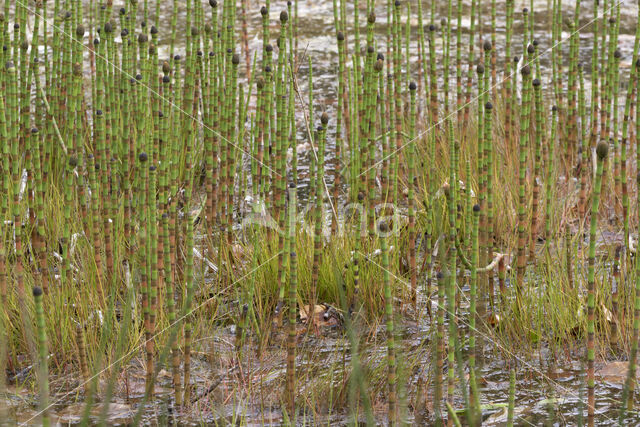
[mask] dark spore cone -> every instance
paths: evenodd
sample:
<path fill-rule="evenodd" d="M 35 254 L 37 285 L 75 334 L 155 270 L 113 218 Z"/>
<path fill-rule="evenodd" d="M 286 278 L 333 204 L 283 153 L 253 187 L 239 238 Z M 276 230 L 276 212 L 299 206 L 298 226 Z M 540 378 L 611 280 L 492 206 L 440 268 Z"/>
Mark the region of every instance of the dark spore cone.
<path fill-rule="evenodd" d="M 409 85 L 409 88 L 411 91 L 416 90 L 417 86 L 415 82 L 413 81 L 411 81 Z"/>
<path fill-rule="evenodd" d="M 76 27 L 76 35 L 78 38 L 82 38 L 83 37 L 85 33 L 85 29 L 84 26 L 80 25 Z"/>
<path fill-rule="evenodd" d="M 238 55 L 237 53 L 232 56 L 232 64 L 234 65 L 238 65 L 240 61 L 239 53 Z"/>
<path fill-rule="evenodd" d="M 492 103 L 491 102 L 487 102 L 485 105 L 485 109 L 491 111 L 493 107 Z"/>
<path fill-rule="evenodd" d="M 267 7 L 266 6 L 262 6 L 260 10 L 260 12 L 262 16 L 266 16 L 268 13 Z"/>
<path fill-rule="evenodd" d="M 38 286 L 34 286 L 32 290 L 33 295 L 34 297 L 38 297 L 42 296 L 43 292 L 42 288 Z"/>
<path fill-rule="evenodd" d="M 329 121 L 329 117 L 327 113 L 325 112 L 323 112 L 321 116 L 321 123 L 326 126 L 327 125 Z"/>
<path fill-rule="evenodd" d="M 210 7 L 215 8 L 216 8 L 218 4 L 217 1 L 218 0 L 209 0 L 209 3 Z"/>
<path fill-rule="evenodd" d="M 485 70 L 484 67 L 484 65 L 480 64 L 478 64 L 476 68 L 477 75 L 478 74 L 483 74 Z"/>
<path fill-rule="evenodd" d="M 491 51 L 492 47 L 492 45 L 490 41 L 488 40 L 486 40 L 483 45 L 484 52 L 485 51 Z"/>
<path fill-rule="evenodd" d="M 370 12 L 368 16 L 368 23 L 370 24 L 374 24 L 376 20 L 376 16 L 374 12 Z"/>
<path fill-rule="evenodd" d="M 480 210 L 480 206 L 479 204 L 475 204 L 473 207 L 473 211 L 475 212 L 479 212 Z"/>
<path fill-rule="evenodd" d="M 280 21 L 283 23 L 287 22 L 289 17 L 288 16 L 288 12 L 284 10 L 280 12 Z"/>
<path fill-rule="evenodd" d="M 529 76 L 531 71 L 529 65 L 526 65 L 521 68 L 521 74 L 524 76 Z"/>
<path fill-rule="evenodd" d="M 535 86 L 540 86 L 541 83 L 539 79 L 538 78 L 534 78 L 532 82 L 532 84 L 535 88 Z"/>
<path fill-rule="evenodd" d="M 342 31 L 339 31 L 337 34 L 337 40 L 340 41 L 344 41 L 344 35 Z"/>
<path fill-rule="evenodd" d="M 535 52 L 535 48 L 534 48 L 533 44 L 529 44 L 527 47 L 527 53 L 529 54 L 533 54 Z"/>
<path fill-rule="evenodd" d="M 148 40 L 148 36 L 146 34 L 142 33 L 140 33 L 138 37 L 138 42 L 142 44 L 142 43 L 146 43 Z"/>
<path fill-rule="evenodd" d="M 138 157 L 139 161 L 144 163 L 145 162 L 147 161 L 148 157 L 146 153 L 147 152 L 141 152 Z"/>
<path fill-rule="evenodd" d="M 71 168 L 75 168 L 77 166 L 78 162 L 78 161 L 77 157 L 73 156 L 71 158 L 70 156 L 68 163 Z"/>
<path fill-rule="evenodd" d="M 609 147 L 607 143 L 603 141 L 600 141 L 597 145 L 596 149 L 596 153 L 598 157 L 600 160 L 604 160 L 607 156 Z"/>

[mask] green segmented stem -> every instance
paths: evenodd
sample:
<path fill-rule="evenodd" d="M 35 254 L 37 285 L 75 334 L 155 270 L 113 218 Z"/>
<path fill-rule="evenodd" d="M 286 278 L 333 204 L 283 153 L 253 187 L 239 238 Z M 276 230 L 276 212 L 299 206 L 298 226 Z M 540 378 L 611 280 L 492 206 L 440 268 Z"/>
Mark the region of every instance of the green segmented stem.
<path fill-rule="evenodd" d="M 456 168 L 457 164 L 455 152 L 455 147 L 458 141 L 453 138 L 453 125 L 450 119 L 448 119 L 448 138 L 450 162 L 449 167 L 449 182 L 447 198 L 448 203 L 449 241 L 449 267 L 447 287 L 447 313 L 449 325 L 448 358 L 448 375 L 447 402 L 453 404 L 454 384 L 455 379 L 454 372 L 455 354 L 454 350 L 457 340 L 457 321 L 455 313 L 456 277 L 457 268 L 456 225 L 457 189 Z"/>
<path fill-rule="evenodd" d="M 632 66 L 630 72 L 630 83 L 627 90 L 623 120 L 621 164 L 623 208 L 623 216 L 625 235 L 625 246 L 628 251 L 629 247 L 629 206 L 626 169 L 627 153 L 627 136 L 631 134 L 630 140 L 632 144 L 634 138 L 633 131 L 633 127 L 629 130 L 629 118 L 633 116 L 634 109 L 639 107 L 636 104 L 636 97 L 638 82 L 638 68 L 640 65 L 638 62 L 638 51 L 640 47 L 640 8 L 638 13 L 632 60 Z"/>
<path fill-rule="evenodd" d="M 382 60 L 376 60 L 373 45 L 373 25 L 375 21 L 375 16 L 371 14 L 368 20 L 368 24 L 367 37 L 368 41 L 367 54 L 367 61 L 365 71 L 365 96 L 364 94 L 366 122 L 365 126 L 366 132 L 366 139 L 362 138 L 366 145 L 363 150 L 366 154 L 366 163 L 363 169 L 367 171 L 367 175 L 366 184 L 362 187 L 368 189 L 367 200 L 368 198 L 368 208 L 367 212 L 369 233 L 369 236 L 372 240 L 374 236 L 375 206 L 375 179 L 376 175 L 375 160 L 375 118 L 378 107 L 376 85 L 379 80 L 379 75 L 383 68 Z"/>
<path fill-rule="evenodd" d="M 147 255 L 148 259 L 148 268 L 150 272 L 149 291 L 149 338 L 146 343 L 147 369 L 147 373 L 154 371 L 154 339 L 155 333 L 157 312 L 158 278 L 158 239 L 157 216 L 157 205 L 156 201 L 157 187 L 157 169 L 155 165 L 149 166 L 149 180 L 147 208 L 148 210 L 148 234 L 149 238 Z M 151 384 L 151 378 L 147 378 L 147 384 Z"/>
<path fill-rule="evenodd" d="M 484 263 L 488 263 L 492 256 L 495 240 L 494 236 L 493 213 L 493 132 L 492 124 L 493 112 L 493 106 L 491 102 L 486 102 L 484 108 L 485 112 L 484 117 L 485 122 L 484 137 L 484 168 L 486 196 L 486 208 L 487 212 L 485 221 L 484 234 L 484 257 L 482 259 Z M 489 271 L 486 275 L 488 297 L 493 308 L 494 289 L 493 282 L 493 274 Z M 480 312 L 484 314 L 485 310 L 483 305 Z M 486 216 L 481 213 L 481 217 Z"/>
<path fill-rule="evenodd" d="M 175 292 L 171 258 L 172 250 L 170 239 L 169 220 L 169 215 L 166 211 L 161 217 L 162 227 L 162 241 L 163 273 L 167 314 L 167 320 L 174 329 L 176 326 Z M 167 344 L 171 348 L 172 356 L 171 364 L 172 366 L 172 380 L 174 392 L 174 396 L 177 407 L 182 405 L 181 381 L 179 368 L 180 366 L 178 341 L 173 333 Z"/>
<path fill-rule="evenodd" d="M 508 399 L 507 422 L 507 427 L 513 427 L 514 414 L 515 406 L 515 371 L 512 367 L 509 372 L 509 392 Z"/>
<path fill-rule="evenodd" d="M 462 82 L 462 10 L 463 4 L 462 0 L 457 0 L 456 7 L 456 85 L 456 100 L 457 122 L 457 127 L 460 128 L 462 123 L 464 111 L 463 105 Z M 406 70 L 409 70 L 408 66 Z"/>
<path fill-rule="evenodd" d="M 625 404 L 628 409 L 633 408 L 633 398 L 635 386 L 635 377 L 636 363 L 638 344 L 638 338 L 640 335 L 640 263 L 636 258 L 636 283 L 634 301 L 633 334 L 633 338 L 629 360 L 630 361 L 627 379 L 625 386 L 625 391 L 628 387 L 628 394 L 627 399 L 623 399 L 623 406 L 621 416 L 624 417 Z M 636 108 L 636 157 L 640 159 L 640 138 L 637 137 L 640 133 L 640 108 Z M 640 104 L 639 95 L 640 97 L 640 91 L 636 91 L 636 107 Z M 640 173 L 636 177 L 636 182 L 640 182 Z M 640 67 L 640 61 L 636 60 L 636 67 Z M 640 206 L 640 198 L 637 205 Z"/>
<path fill-rule="evenodd" d="M 516 289 L 518 294 L 523 290 L 526 265 L 526 257 L 525 253 L 526 239 L 525 228 L 527 210 L 526 203 L 526 159 L 529 142 L 530 95 L 531 78 L 529 65 L 525 65 L 521 70 L 522 78 L 522 95 L 521 120 L 521 128 L 519 148 L 519 159 L 518 222 L 517 265 L 517 276 Z"/>
<path fill-rule="evenodd" d="M 593 12 L 593 39 L 591 63 L 591 97 L 590 120 L 590 125 L 591 129 L 590 136 L 589 147 L 595 147 L 597 142 L 598 116 L 598 109 L 600 92 L 599 87 L 599 72 L 598 49 L 599 28 L 598 9 L 599 2 L 594 1 Z M 584 218 L 587 206 L 586 202 L 579 207 L 580 218 Z"/>
<path fill-rule="evenodd" d="M 2 190 L 6 197 L 2 201 L 1 211 L 0 236 L 0 262 L 0 301 L 4 307 L 6 307 L 8 290 L 7 284 L 7 257 L 6 248 L 4 244 L 6 234 L 9 228 L 7 226 L 10 216 L 9 201 L 11 197 L 11 179 L 13 179 L 13 174 L 11 166 L 11 160 L 12 156 L 10 148 L 14 145 L 10 139 L 7 129 L 7 118 L 4 99 L 0 99 L 0 138 L 7 142 L 2 144 Z M 4 363 L 6 356 L 4 349 L 7 349 L 5 337 L 7 333 L 5 328 L 0 330 L 3 347 L 0 351 L 0 361 Z M 4 385 L 4 376 L 0 380 L 0 390 L 2 390 Z"/>
<path fill-rule="evenodd" d="M 38 220 L 36 230 L 36 240 L 33 244 L 35 254 L 38 258 L 38 270 L 37 268 L 38 277 L 41 282 L 43 293 L 48 295 L 49 278 L 47 260 L 47 254 L 45 240 L 46 236 L 45 227 L 45 210 L 44 205 L 45 193 L 42 172 L 41 154 L 42 150 L 40 132 L 38 128 L 34 127 L 31 130 L 31 145 L 33 153 L 33 163 L 31 172 L 34 176 L 35 186 L 33 189 L 33 194 L 35 198 L 35 209 Z M 6 171 L 10 170 L 7 167 Z"/>
<path fill-rule="evenodd" d="M 492 69 L 491 75 L 493 72 L 493 67 L 490 62 L 492 57 L 493 47 L 489 41 L 485 41 L 483 48 L 484 50 L 484 66 L 485 70 L 484 77 L 484 128 L 483 135 L 484 139 L 483 150 L 483 169 L 486 204 L 485 212 L 481 212 L 481 221 L 484 223 L 482 240 L 483 242 L 483 256 L 480 258 L 483 263 L 488 263 L 491 258 L 494 245 L 493 226 L 493 132 L 492 128 L 493 110 L 493 105 L 489 100 L 490 96 L 494 91 L 490 89 L 490 76 L 489 69 Z M 490 272 L 486 274 L 487 291 L 492 307 L 493 305 L 493 277 Z M 479 311 L 484 315 L 485 310 L 483 298 L 483 303 Z"/>
<path fill-rule="evenodd" d="M 623 390 L 622 399 L 622 406 L 620 410 L 619 422 L 622 426 L 625 418 L 626 410 L 633 408 L 633 398 L 635 386 L 636 366 L 638 347 L 638 342 L 640 335 L 640 261 L 636 257 L 635 264 L 635 289 L 633 301 L 633 331 L 629 359 L 629 365 L 626 379 Z M 637 176 L 637 182 L 640 182 L 640 173 Z M 638 108 L 638 115 L 640 118 L 640 108 Z M 637 203 L 640 207 L 640 198 Z M 637 216 L 640 218 L 640 209 Z"/>
<path fill-rule="evenodd" d="M 42 417 L 41 421 L 43 426 L 50 426 L 50 421 L 48 412 L 49 404 L 48 362 L 48 354 L 46 330 L 43 303 L 43 294 L 42 289 L 38 287 L 33 287 L 33 293 L 35 304 L 36 317 L 38 340 L 38 346 L 39 382 L 40 392 L 39 401 Z"/>
<path fill-rule="evenodd" d="M 543 135 L 544 130 L 542 121 L 543 113 L 541 84 L 540 80 L 536 78 L 532 83 L 534 91 L 535 124 L 534 155 L 533 188 L 532 209 L 529 249 L 529 258 L 535 265 L 535 250 L 537 239 L 538 211 L 540 188 L 542 155 Z"/>
<path fill-rule="evenodd" d="M 437 425 L 441 426 L 443 422 L 442 406 L 443 390 L 444 355 L 445 347 L 444 323 L 445 309 L 445 296 L 446 280 L 444 275 L 440 270 L 436 276 L 438 285 L 437 314 L 436 345 L 436 369 L 434 385 L 434 412 Z"/>
<path fill-rule="evenodd" d="M 408 165 L 409 173 L 408 184 L 408 219 L 409 223 L 408 227 L 409 251 L 409 261 L 411 292 L 411 297 L 415 310 L 417 303 L 417 281 L 416 258 L 416 236 L 415 213 L 415 184 L 417 180 L 416 176 L 415 165 L 416 148 L 415 146 L 416 124 L 416 93 L 417 85 L 412 81 L 409 86 L 410 94 L 409 140 Z"/>
<path fill-rule="evenodd" d="M 477 161 L 478 185 L 478 203 L 482 209 L 484 207 L 486 212 L 487 189 L 486 187 L 487 181 L 486 172 L 487 172 L 484 146 L 485 142 L 484 131 L 485 133 L 485 113 L 483 100 L 486 80 L 484 76 L 486 70 L 483 64 L 479 64 L 476 68 L 478 83 L 478 95 L 477 100 L 478 104 L 477 111 Z M 485 265 L 486 250 L 487 244 L 486 239 L 487 235 L 486 230 L 486 213 L 481 213 L 479 225 L 479 245 L 480 249 L 479 256 L 479 262 Z M 483 311 L 485 305 L 481 304 L 480 311 Z"/>
<path fill-rule="evenodd" d="M 394 331 L 393 308 L 393 300 L 389 267 L 389 248 L 386 240 L 389 229 L 387 224 L 383 222 L 379 225 L 379 230 L 381 234 L 380 241 L 382 256 L 382 262 L 384 286 L 385 312 L 387 345 L 387 362 L 388 412 L 389 426 L 396 425 L 397 418 L 396 371 L 396 357 Z"/>
<path fill-rule="evenodd" d="M 623 218 L 624 236 L 625 240 L 624 243 L 627 250 L 629 249 L 629 200 L 627 180 L 627 148 L 629 129 L 629 119 L 633 113 L 633 109 L 637 108 L 636 101 L 636 97 L 638 82 L 638 74 L 637 69 L 640 65 L 636 59 L 631 76 L 630 89 L 628 92 L 623 119 L 622 144 L 621 161 L 621 175 Z"/>
<path fill-rule="evenodd" d="M 429 125 L 437 127 L 430 132 L 433 136 L 433 140 L 435 141 L 435 130 L 439 130 L 438 119 L 438 85 L 436 73 L 436 66 L 435 25 L 431 24 L 429 27 L 429 61 L 430 67 L 429 71 L 430 89 L 430 112 L 431 116 Z M 434 177 L 434 171 L 430 171 L 429 176 Z"/>
<path fill-rule="evenodd" d="M 99 202 L 98 198 L 99 192 L 96 175 L 96 171 L 100 171 L 100 165 L 92 154 L 87 155 L 89 175 L 89 184 L 91 191 L 91 207 L 92 237 L 94 249 L 94 261 L 98 277 L 101 273 L 102 269 L 101 244 L 101 233 L 99 207 Z M 98 120 L 99 115 L 96 115 L 96 120 Z"/>
<path fill-rule="evenodd" d="M 295 184 L 291 184 L 289 190 L 288 236 L 291 242 L 290 263 L 289 291 L 288 300 L 288 325 L 287 348 L 287 384 L 289 419 L 293 423 L 295 423 L 295 394 L 296 390 L 295 383 L 296 379 L 295 366 L 296 330 L 297 302 L 297 284 L 298 272 L 297 255 L 295 249 L 296 223 L 296 191 Z"/>
<path fill-rule="evenodd" d="M 146 165 L 149 156 L 143 151 L 138 157 L 139 161 L 140 187 L 141 200 L 139 209 L 140 219 L 139 246 L 142 252 L 140 268 L 140 291 L 142 296 L 141 300 L 145 333 L 145 345 L 146 361 L 145 365 L 146 381 L 147 388 L 150 385 L 153 372 L 152 356 L 153 346 L 150 342 L 152 339 L 150 316 L 149 275 L 151 269 L 150 262 L 150 234 L 149 211 L 150 188 L 149 169 Z M 155 201 L 155 192 L 154 194 L 154 203 Z"/>
<path fill-rule="evenodd" d="M 469 41 L 468 64 L 466 90 L 464 112 L 463 117 L 464 123 L 468 123 L 470 115 L 472 84 L 473 79 L 474 55 L 476 23 L 475 20 L 476 16 L 477 0 L 472 0 L 471 5 L 470 18 Z M 508 18 L 507 21 L 507 40 L 509 40 L 509 35 Z M 509 48 L 509 43 L 506 48 Z"/>
<path fill-rule="evenodd" d="M 547 173 L 545 181 L 545 237 L 547 243 L 552 237 L 551 223 L 552 217 L 552 207 L 553 191 L 555 180 L 555 164 L 555 149 L 557 138 L 557 117 L 558 113 L 557 108 L 554 104 L 551 110 L 551 131 L 550 138 L 547 144 Z M 586 181 L 585 184 L 581 184 L 581 190 L 586 187 Z M 586 177 L 586 171 L 582 175 Z"/>
<path fill-rule="evenodd" d="M 588 401 L 588 421 L 589 425 L 594 425 L 595 407 L 595 374 L 594 370 L 595 354 L 595 258 L 597 219 L 599 209 L 601 186 L 602 188 L 603 164 L 608 152 L 608 146 L 605 141 L 599 142 L 596 150 L 598 159 L 592 197 L 589 242 L 588 264 L 587 329 L 587 379 Z"/>
<path fill-rule="evenodd" d="M 352 302 L 351 301 L 350 310 L 357 313 L 361 311 L 363 305 L 360 296 L 360 284 L 359 280 L 360 268 L 359 262 L 360 254 L 360 246 L 362 241 L 363 233 L 362 229 L 363 223 L 362 218 L 363 214 L 357 214 L 356 219 L 355 230 L 356 234 L 353 261 L 353 268 L 354 286 Z M 356 198 L 359 205 L 362 205 L 364 199 L 364 195 L 361 191 Z"/>
<path fill-rule="evenodd" d="M 317 302 L 319 272 L 322 259 L 322 236 L 323 224 L 324 174 L 324 154 L 325 150 L 327 126 L 329 118 L 327 114 L 323 113 L 321 120 L 321 126 L 318 127 L 318 134 L 317 171 L 315 205 L 314 214 L 314 232 L 313 261 L 311 277 L 311 282 L 309 299 L 310 313 L 314 313 L 314 308 Z M 310 316 L 311 323 L 315 322 L 315 316 Z"/>
<path fill-rule="evenodd" d="M 285 168 L 286 136 L 285 129 L 288 124 L 286 107 L 287 109 L 286 79 L 287 73 L 285 73 L 286 37 L 288 25 L 288 13 L 283 10 L 280 15 L 281 30 L 281 34 L 278 40 L 278 58 L 276 88 L 276 113 L 277 117 L 276 144 L 274 156 L 275 168 L 280 176 L 275 177 L 276 187 L 274 190 L 275 208 L 274 214 L 277 219 L 279 230 L 283 230 L 285 226 L 285 185 L 286 175 Z M 278 234 L 278 302 L 276 308 L 276 316 L 280 318 L 284 300 L 285 288 L 283 279 L 287 268 L 286 254 L 284 250 L 285 242 L 285 237 L 282 232 Z"/>
<path fill-rule="evenodd" d="M 468 355 L 469 370 L 475 373 L 476 365 L 476 357 L 475 353 L 476 339 L 476 312 L 477 290 L 477 271 L 479 250 L 478 239 L 480 209 L 480 205 L 477 204 L 473 206 L 473 218 L 471 244 L 471 251 L 470 288 L 469 326 L 469 346 Z M 472 384 L 472 390 L 473 396 L 470 398 L 471 410 L 473 414 L 473 418 L 477 420 L 479 408 L 479 397 Z"/>
<path fill-rule="evenodd" d="M 614 34 L 616 26 L 615 23 L 615 18 L 609 18 L 609 38 L 605 77 L 605 81 L 603 83 L 605 87 L 603 101 L 603 105 L 600 111 L 600 141 L 608 141 L 611 136 L 611 121 L 613 98 L 613 93 L 614 79 L 613 75 L 614 63 L 615 38 Z M 609 176 L 609 160 L 605 159 L 603 170 L 603 185 L 606 191 Z"/>
<path fill-rule="evenodd" d="M 579 72 L 580 87 L 579 90 L 579 108 L 581 120 L 580 138 L 582 155 L 580 161 L 580 189 L 578 207 L 580 218 L 583 218 L 586 205 L 587 181 L 587 176 L 589 171 L 588 164 L 590 155 L 590 151 L 588 136 L 585 100 L 584 76 L 583 67 L 579 64 L 578 68 Z"/>
<path fill-rule="evenodd" d="M 613 75 L 612 105 L 613 113 L 612 135 L 614 143 L 614 164 L 613 168 L 614 174 L 614 194 L 618 197 L 622 198 L 621 165 L 621 154 L 620 139 L 618 131 L 619 129 L 619 100 L 619 67 L 622 54 L 620 50 L 616 49 L 614 52 L 614 62 L 612 71 Z M 617 202 L 615 205 L 615 209 L 619 216 L 621 213 L 618 208 L 620 206 Z"/>
<path fill-rule="evenodd" d="M 189 213 L 189 208 L 192 196 L 192 185 L 186 185 L 185 192 L 185 211 L 184 220 L 186 223 L 186 240 L 185 244 L 186 264 L 184 275 L 186 294 L 183 309 L 187 314 L 184 329 L 184 350 L 183 359 L 184 383 L 183 404 L 190 402 L 191 390 L 190 380 L 191 372 L 191 348 L 192 342 L 193 316 L 191 308 L 194 290 L 193 252 L 194 242 L 193 220 Z M 187 175 L 188 183 L 191 184 L 191 169 L 190 152 L 187 155 Z"/>
<path fill-rule="evenodd" d="M 577 107 L 577 72 L 579 45 L 579 22 L 580 0 L 577 0 L 575 5 L 574 20 L 569 26 L 570 35 L 569 52 L 568 94 L 568 116 L 569 120 L 568 129 L 568 137 L 566 145 L 566 151 L 565 156 L 571 166 L 574 163 L 575 153 L 578 147 L 577 116 L 578 112 Z"/>

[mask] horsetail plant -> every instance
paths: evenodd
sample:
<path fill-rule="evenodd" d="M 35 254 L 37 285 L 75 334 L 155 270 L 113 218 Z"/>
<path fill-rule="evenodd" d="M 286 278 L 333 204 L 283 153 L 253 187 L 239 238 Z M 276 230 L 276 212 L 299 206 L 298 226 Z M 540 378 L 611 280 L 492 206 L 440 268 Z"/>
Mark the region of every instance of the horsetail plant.
<path fill-rule="evenodd" d="M 597 221 L 597 216 L 599 211 L 600 197 L 600 192 L 602 184 L 603 168 L 603 164 L 607 156 L 608 150 L 608 146 L 606 142 L 600 141 L 596 149 L 597 159 L 597 166 L 592 199 L 589 241 L 588 268 L 588 288 L 587 311 L 587 380 L 588 402 L 588 424 L 593 426 L 595 413 L 595 382 L 594 377 L 595 345 L 595 252 Z"/>

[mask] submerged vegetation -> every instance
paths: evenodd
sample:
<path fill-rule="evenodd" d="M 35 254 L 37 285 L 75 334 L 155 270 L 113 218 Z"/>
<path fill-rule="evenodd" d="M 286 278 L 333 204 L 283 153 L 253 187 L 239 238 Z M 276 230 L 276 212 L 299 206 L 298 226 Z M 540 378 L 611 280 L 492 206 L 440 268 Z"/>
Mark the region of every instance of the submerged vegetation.
<path fill-rule="evenodd" d="M 620 48 L 622 2 L 576 2 L 572 10 L 555 0 L 539 10 L 513 2 L 365 1 L 332 0 L 331 64 L 319 66 L 304 44 L 303 2 L 202 1 L 74 0 L 5 0 L 0 19 L 0 139 L 2 148 L 0 210 L 0 423 L 125 424 L 436 424 L 637 423 L 636 361 L 640 336 L 640 263 L 636 257 L 640 208 L 640 109 L 638 105 L 640 7 L 631 52 Z"/>

